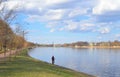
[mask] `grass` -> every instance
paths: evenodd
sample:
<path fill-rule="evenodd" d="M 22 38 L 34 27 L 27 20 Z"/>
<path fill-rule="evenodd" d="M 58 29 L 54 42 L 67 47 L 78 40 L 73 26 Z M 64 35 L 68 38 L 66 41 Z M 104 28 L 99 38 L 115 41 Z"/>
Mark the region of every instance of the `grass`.
<path fill-rule="evenodd" d="M 12 58 L 14 59 L 10 62 L 2 63 L 0 63 L 0 77 L 94 77 L 83 73 L 77 72 L 69 69 L 54 65 L 40 61 L 34 59 L 28 56 L 27 55 L 26 50 L 22 51 L 16 58 Z"/>

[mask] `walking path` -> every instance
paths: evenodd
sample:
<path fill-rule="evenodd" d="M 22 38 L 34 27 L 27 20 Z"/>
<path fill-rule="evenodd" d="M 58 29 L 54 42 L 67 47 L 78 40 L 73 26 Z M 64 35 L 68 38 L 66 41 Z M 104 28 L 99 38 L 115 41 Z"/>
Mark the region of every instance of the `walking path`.
<path fill-rule="evenodd" d="M 17 49 L 19 50 L 14 50 L 8 51 L 5 53 L 1 53 L 0 55 L 0 59 L 6 58 L 17 53 L 17 52 L 21 50 L 22 49 Z"/>

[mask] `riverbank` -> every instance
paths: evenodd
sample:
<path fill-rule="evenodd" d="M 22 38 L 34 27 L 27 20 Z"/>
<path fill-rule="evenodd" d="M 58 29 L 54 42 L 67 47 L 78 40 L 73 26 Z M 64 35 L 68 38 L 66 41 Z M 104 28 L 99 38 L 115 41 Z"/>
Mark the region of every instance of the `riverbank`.
<path fill-rule="evenodd" d="M 93 77 L 93 76 L 78 72 L 65 68 L 58 66 L 50 64 L 40 61 L 34 59 L 28 56 L 26 50 L 22 51 L 18 56 L 17 54 L 16 58 L 13 58 L 11 62 L 1 63 L 0 66 L 0 77 Z"/>

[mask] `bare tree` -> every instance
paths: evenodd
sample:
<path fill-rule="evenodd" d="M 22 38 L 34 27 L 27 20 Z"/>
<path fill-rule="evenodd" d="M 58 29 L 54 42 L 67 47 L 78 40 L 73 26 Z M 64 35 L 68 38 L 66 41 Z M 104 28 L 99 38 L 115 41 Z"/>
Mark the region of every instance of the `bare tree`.
<path fill-rule="evenodd" d="M 28 33 L 28 31 L 23 28 L 22 25 L 18 24 L 17 24 L 14 30 L 14 32 L 15 34 L 20 36 L 24 38 L 25 40 L 25 37 Z"/>
<path fill-rule="evenodd" d="M 25 37 L 28 32 L 24 29 L 23 30 L 22 25 L 18 24 L 15 25 L 17 25 L 15 30 L 13 34 L 13 31 L 9 32 L 9 27 L 10 29 L 9 25 L 13 24 L 14 20 L 16 21 L 16 17 L 18 16 L 17 9 L 19 6 L 16 6 L 10 9 L 8 9 L 7 1 L 10 1 L 8 0 L 0 0 L 0 21 L 2 21 L 6 24 L 4 24 L 5 28 L 4 26 L 4 31 L 2 32 L 0 31 L 0 42 L 3 42 L 1 43 L 0 44 L 2 50 L 3 47 L 4 51 L 4 57 L 6 55 L 6 51 L 9 47 L 9 49 L 15 48 L 18 49 L 16 48 L 20 48 L 24 47 L 25 43 L 27 43 L 25 39 Z M 3 27 L 3 24 L 0 23 L 0 29 Z M 5 26 L 6 25 L 8 26 Z"/>
<path fill-rule="evenodd" d="M 17 7 L 16 5 L 14 8 L 10 9 L 8 9 L 7 4 L 5 2 L 10 0 L 0 0 L 0 19 L 4 21 L 8 24 L 11 24 L 17 15 L 16 11 Z"/>
<path fill-rule="evenodd" d="M 6 51 L 8 50 L 6 50 L 8 47 L 7 48 L 8 44 L 12 43 L 12 40 L 9 39 L 13 39 L 13 35 L 12 37 L 13 33 L 12 31 L 10 32 L 9 33 L 10 29 L 9 30 L 10 27 L 9 26 L 14 20 L 17 15 L 16 10 L 17 7 L 11 8 L 13 9 L 8 9 L 6 2 L 10 0 L 0 0 L 0 18 L 1 22 L 4 22 L 4 24 L 0 24 L 1 27 L 5 28 L 3 30 L 3 32 L 1 32 L 1 37 L 0 38 L 3 43 L 3 44 L 0 45 L 3 46 L 4 50 L 4 58 L 6 55 Z M 3 26 L 4 26 L 5 27 L 3 27 Z M 9 40 L 9 41 L 8 42 L 8 40 Z M 2 47 L 1 46 L 1 48 L 2 48 Z"/>

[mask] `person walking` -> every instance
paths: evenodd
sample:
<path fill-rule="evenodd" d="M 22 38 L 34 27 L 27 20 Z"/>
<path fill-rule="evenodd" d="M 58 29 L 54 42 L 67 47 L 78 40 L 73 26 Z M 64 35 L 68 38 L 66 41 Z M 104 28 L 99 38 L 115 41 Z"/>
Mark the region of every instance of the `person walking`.
<path fill-rule="evenodd" d="M 51 57 L 52 61 L 52 64 L 56 63 L 55 62 L 55 57 L 53 56 Z"/>

